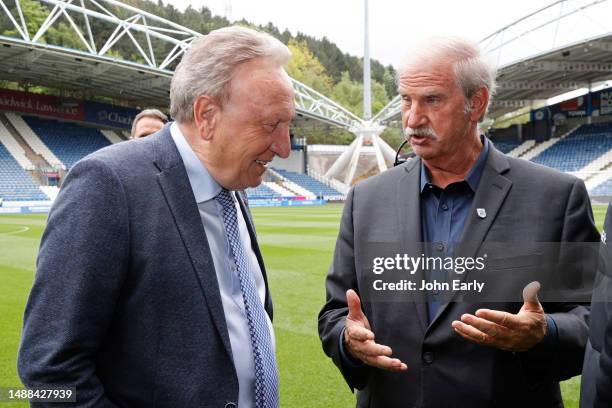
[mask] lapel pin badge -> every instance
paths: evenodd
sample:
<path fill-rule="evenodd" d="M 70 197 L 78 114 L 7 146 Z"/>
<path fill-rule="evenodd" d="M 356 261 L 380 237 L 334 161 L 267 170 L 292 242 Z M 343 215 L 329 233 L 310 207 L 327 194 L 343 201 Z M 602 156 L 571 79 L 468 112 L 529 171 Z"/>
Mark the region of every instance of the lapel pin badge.
<path fill-rule="evenodd" d="M 481 218 L 483 219 L 486 218 L 486 210 L 483 208 L 477 208 L 477 215 Z"/>

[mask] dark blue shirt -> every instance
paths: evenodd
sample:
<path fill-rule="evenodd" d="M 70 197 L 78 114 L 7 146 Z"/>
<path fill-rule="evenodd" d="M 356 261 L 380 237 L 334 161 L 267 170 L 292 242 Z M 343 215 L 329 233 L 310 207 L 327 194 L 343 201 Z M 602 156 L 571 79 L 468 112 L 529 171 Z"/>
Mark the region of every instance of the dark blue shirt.
<path fill-rule="evenodd" d="M 456 246 L 460 240 L 485 166 L 489 151 L 489 141 L 486 137 L 481 136 L 483 148 L 476 162 L 468 173 L 464 180 L 450 184 L 443 189 L 431 183 L 429 172 L 421 161 L 420 187 L 421 199 L 422 235 L 427 256 L 444 257 L 452 257 Z M 438 292 L 428 293 L 428 317 L 430 322 L 437 316 L 440 306 L 445 302 L 438 297 Z M 555 342 L 558 336 L 555 320 L 547 314 L 546 318 L 548 329 L 543 343 Z M 427 271 L 425 278 L 430 282 L 434 280 L 445 282 L 449 280 L 448 271 L 442 270 Z"/>
<path fill-rule="evenodd" d="M 459 242 L 472 205 L 473 199 L 483 172 L 489 152 L 489 140 L 482 135 L 483 148 L 475 163 L 468 173 L 464 180 L 452 183 L 443 189 L 431 183 L 431 179 L 428 168 L 421 161 L 420 186 L 421 202 L 422 234 L 423 240 L 426 244 L 426 249 L 427 256 L 444 258 L 453 256 L 455 246 Z M 430 322 L 435 318 L 443 301 L 437 298 L 438 292 L 428 294 L 428 316 Z M 447 282 L 449 277 L 446 270 L 426 271 L 425 278 L 429 281 Z"/>

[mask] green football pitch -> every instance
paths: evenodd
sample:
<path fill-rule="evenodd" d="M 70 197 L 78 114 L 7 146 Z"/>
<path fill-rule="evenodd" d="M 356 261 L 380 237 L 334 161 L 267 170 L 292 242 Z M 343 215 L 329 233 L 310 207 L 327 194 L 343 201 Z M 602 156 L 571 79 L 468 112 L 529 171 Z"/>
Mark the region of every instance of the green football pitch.
<path fill-rule="evenodd" d="M 354 407 L 354 397 L 329 359 L 322 352 L 317 333 L 317 314 L 324 301 L 324 278 L 331 259 L 337 233 L 342 205 L 328 205 L 319 207 L 301 207 L 255 208 L 253 212 L 275 302 L 275 326 L 281 386 L 281 407 Z M 46 215 L 1 215 L 0 220 L 0 283 L 2 290 L 0 301 L 0 387 L 15 387 L 21 385 L 16 373 L 16 357 L 25 303 L 33 280 L 37 250 L 45 223 Z M 566 407 L 578 407 L 579 377 L 563 383 L 563 391 Z M 606 206 L 594 206 L 595 219 L 600 230 L 603 223 Z M 22 406 L 17 404 L 3 403 L 1 407 Z"/>

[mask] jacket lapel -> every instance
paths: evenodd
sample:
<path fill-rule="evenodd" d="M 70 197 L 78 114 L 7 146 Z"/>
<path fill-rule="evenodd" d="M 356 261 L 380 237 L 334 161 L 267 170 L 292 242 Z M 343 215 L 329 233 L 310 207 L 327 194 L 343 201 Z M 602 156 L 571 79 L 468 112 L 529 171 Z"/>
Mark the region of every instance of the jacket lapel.
<path fill-rule="evenodd" d="M 161 188 L 193 266 L 215 325 L 229 357 L 232 357 L 230 342 L 213 261 L 205 232 L 185 168 L 170 133 L 168 124 L 162 131 L 155 135 L 156 153 L 155 162 L 160 171 L 157 177 Z"/>
<path fill-rule="evenodd" d="M 411 256 L 418 256 L 423 252 L 422 239 L 421 214 L 420 201 L 420 176 L 421 162 L 420 158 L 415 158 L 405 165 L 405 169 L 406 173 L 401 177 L 399 185 L 396 191 L 396 202 L 399 206 L 397 223 L 400 227 L 400 237 L 401 241 L 404 246 L 403 251 Z M 427 310 L 427 305 L 424 299 L 421 300 L 417 299 L 414 303 L 421 328 L 425 332 L 428 323 Z M 420 270 L 413 275 L 416 282 L 420 281 L 423 277 L 423 272 Z"/>
<path fill-rule="evenodd" d="M 490 146 L 489 156 L 471 207 L 458 248 L 456 256 L 466 256 L 470 257 L 475 256 L 478 250 L 483 242 L 501 207 L 512 185 L 511 181 L 501 174 L 510 168 L 508 162 L 503 154 L 498 151 L 492 146 Z M 484 218 L 478 215 L 478 209 L 484 209 Z"/>

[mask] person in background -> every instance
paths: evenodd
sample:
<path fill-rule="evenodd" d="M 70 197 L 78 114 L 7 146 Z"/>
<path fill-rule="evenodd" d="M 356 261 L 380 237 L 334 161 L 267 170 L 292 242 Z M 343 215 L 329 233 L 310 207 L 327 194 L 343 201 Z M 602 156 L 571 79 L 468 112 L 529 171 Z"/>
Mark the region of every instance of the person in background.
<path fill-rule="evenodd" d="M 148 136 L 160 130 L 168 120 L 168 117 L 162 112 L 156 109 L 145 109 L 138 114 L 133 120 L 130 139 L 136 139 Z"/>

